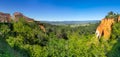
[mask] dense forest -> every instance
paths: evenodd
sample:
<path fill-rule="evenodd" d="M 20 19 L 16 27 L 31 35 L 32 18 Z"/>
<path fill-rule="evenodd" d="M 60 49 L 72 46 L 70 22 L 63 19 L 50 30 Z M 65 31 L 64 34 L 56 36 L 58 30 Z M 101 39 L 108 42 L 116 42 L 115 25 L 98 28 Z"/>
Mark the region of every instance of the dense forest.
<path fill-rule="evenodd" d="M 13 22 L 9 23 L 0 23 L 0 57 L 120 57 L 120 26 L 120 22 L 117 22 L 113 24 L 112 29 L 112 33 L 110 38 L 111 39 L 107 41 L 103 41 L 101 37 L 101 39 L 96 38 L 95 33 L 96 29 L 99 24 L 100 23 L 91 24 L 84 26 L 72 27 L 68 26 L 50 25 L 52 24 L 43 23 L 43 24 L 45 27 L 46 32 L 42 31 L 39 27 L 36 22 L 25 22 L 24 18 L 20 18 L 18 22 L 11 21 Z M 109 16 L 106 16 L 106 18 L 109 18 Z M 109 15 L 111 14 L 110 12 Z"/>

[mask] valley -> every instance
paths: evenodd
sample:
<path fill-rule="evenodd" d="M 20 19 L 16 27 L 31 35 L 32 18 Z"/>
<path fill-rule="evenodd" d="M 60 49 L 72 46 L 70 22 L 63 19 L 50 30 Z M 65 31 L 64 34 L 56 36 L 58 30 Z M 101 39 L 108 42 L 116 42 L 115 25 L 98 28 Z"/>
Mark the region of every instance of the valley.
<path fill-rule="evenodd" d="M 0 14 L 1 17 L 0 20 L 4 20 L 0 22 L 0 57 L 119 57 L 120 55 L 119 53 L 120 49 L 120 36 L 119 38 L 120 32 L 119 33 L 120 27 L 120 22 L 115 20 L 119 20 L 119 18 L 118 18 L 120 15 L 117 14 L 112 12 L 111 14 L 108 13 L 107 17 L 103 17 L 105 18 L 101 21 L 83 21 L 85 22 L 80 21 L 76 21 L 72 22 L 73 21 L 59 22 L 50 22 L 36 21 L 33 19 L 29 18 L 24 15 L 20 13 L 19 15 L 17 12 L 17 17 L 15 13 L 16 18 L 12 19 L 10 18 L 12 17 L 6 18 L 4 13 Z M 114 23 L 110 21 L 109 20 L 115 21 L 114 22 Z M 105 36 L 110 36 L 108 37 L 103 37 Z M 110 31 L 107 30 L 111 29 L 110 30 Z M 112 31 L 111 32 L 111 33 L 108 32 Z M 105 33 L 110 33 L 108 34 Z M 30 23 L 29 21 L 30 19 Z M 111 19 L 112 18 L 114 19 Z M 101 37 L 98 37 L 99 36 Z"/>

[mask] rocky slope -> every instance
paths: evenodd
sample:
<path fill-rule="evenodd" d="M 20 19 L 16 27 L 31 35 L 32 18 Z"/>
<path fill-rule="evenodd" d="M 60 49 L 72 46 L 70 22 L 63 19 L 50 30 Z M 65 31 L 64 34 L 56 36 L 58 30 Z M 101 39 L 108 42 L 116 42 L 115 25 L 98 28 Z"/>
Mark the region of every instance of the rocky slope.
<path fill-rule="evenodd" d="M 11 17 L 9 13 L 6 13 L 0 12 L 0 22 L 10 22 L 11 21 Z"/>
<path fill-rule="evenodd" d="M 29 22 L 33 22 L 34 20 L 34 19 L 24 16 L 23 14 L 19 12 L 16 12 L 15 11 L 14 16 L 15 21 L 19 21 L 20 18 L 24 18 L 25 20 L 25 21 Z"/>
<path fill-rule="evenodd" d="M 0 12 L 0 22 L 7 22 L 5 23 L 11 22 L 12 18 L 15 22 L 18 22 L 20 18 L 26 19 L 24 20 L 27 22 L 35 22 L 35 20 L 26 16 L 19 12 L 15 12 L 12 17 L 9 13 L 4 13 Z M 43 30 L 45 33 L 45 28 L 43 24 L 41 23 L 39 22 L 41 21 L 37 21 L 37 23 L 41 30 Z"/>

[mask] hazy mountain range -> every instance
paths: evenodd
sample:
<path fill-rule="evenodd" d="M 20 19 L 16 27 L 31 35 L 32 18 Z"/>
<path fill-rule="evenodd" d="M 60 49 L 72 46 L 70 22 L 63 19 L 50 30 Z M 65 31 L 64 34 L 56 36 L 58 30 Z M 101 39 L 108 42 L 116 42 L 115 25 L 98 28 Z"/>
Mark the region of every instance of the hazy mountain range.
<path fill-rule="evenodd" d="M 89 21 L 40 21 L 43 23 L 48 23 L 54 25 L 64 25 L 77 24 L 86 24 L 93 23 L 97 23 L 101 21 L 99 20 L 89 20 L 91 21 L 87 20 Z"/>

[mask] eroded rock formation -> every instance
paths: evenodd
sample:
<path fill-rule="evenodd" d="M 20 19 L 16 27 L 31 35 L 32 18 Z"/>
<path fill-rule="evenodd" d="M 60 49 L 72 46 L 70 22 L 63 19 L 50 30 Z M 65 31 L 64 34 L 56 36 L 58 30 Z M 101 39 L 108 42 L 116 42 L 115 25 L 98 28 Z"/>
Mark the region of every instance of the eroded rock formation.
<path fill-rule="evenodd" d="M 21 18 L 26 19 L 24 20 L 28 22 L 32 22 L 35 21 L 31 18 L 25 16 L 21 13 L 20 12 L 16 12 L 15 11 L 14 16 L 15 21 L 17 21 Z"/>
<path fill-rule="evenodd" d="M 120 22 L 120 16 L 119 16 L 117 21 Z"/>
<path fill-rule="evenodd" d="M 34 22 L 35 20 L 26 16 L 19 12 L 15 12 L 14 14 L 14 18 L 16 22 L 17 21 L 21 18 L 25 19 L 26 22 Z M 43 25 L 39 22 L 41 21 L 37 22 L 39 27 L 40 27 L 41 30 L 43 30 L 43 32 L 46 32 L 44 25 Z"/>
<path fill-rule="evenodd" d="M 6 13 L 4 13 L 0 12 L 0 22 L 10 22 L 11 20 L 11 18 L 10 14 Z"/>
<path fill-rule="evenodd" d="M 11 22 L 11 18 L 12 19 L 17 22 L 18 22 L 20 18 L 26 19 L 24 20 L 27 22 L 34 22 L 35 20 L 26 16 L 19 12 L 16 12 L 13 14 L 14 16 L 9 15 L 11 14 L 5 13 L 0 12 L 0 22 L 7 22 L 5 23 Z M 45 33 L 46 31 L 44 25 L 41 24 L 39 20 L 38 24 L 39 23 L 38 25 L 42 31 L 43 30 Z"/>
<path fill-rule="evenodd" d="M 108 40 L 110 37 L 111 32 L 113 23 L 115 22 L 114 19 L 115 18 L 108 18 L 110 19 L 105 18 L 103 19 L 102 20 L 100 24 L 97 28 L 96 30 L 96 34 L 97 38 L 101 38 L 102 35 L 104 39 L 104 40 Z"/>
<path fill-rule="evenodd" d="M 42 30 L 44 31 L 42 32 L 46 32 L 45 28 L 43 24 L 39 24 L 39 26 L 41 29 Z"/>

